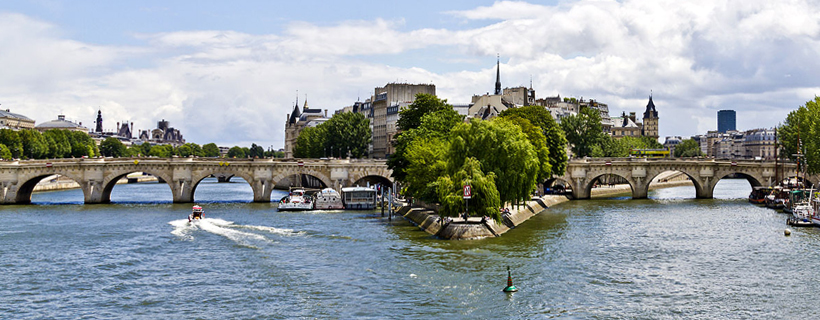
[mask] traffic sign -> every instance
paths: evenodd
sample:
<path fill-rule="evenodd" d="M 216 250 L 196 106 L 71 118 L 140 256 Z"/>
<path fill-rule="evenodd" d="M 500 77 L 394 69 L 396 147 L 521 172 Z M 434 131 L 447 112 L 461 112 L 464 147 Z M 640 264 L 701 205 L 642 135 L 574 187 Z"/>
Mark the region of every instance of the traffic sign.
<path fill-rule="evenodd" d="M 464 185 L 463 188 L 463 198 L 466 199 L 471 199 L 471 186 L 469 185 Z"/>
<path fill-rule="evenodd" d="M 303 165 L 304 167 L 304 162 L 303 161 L 299 161 L 298 164 L 298 166 L 302 167 Z"/>

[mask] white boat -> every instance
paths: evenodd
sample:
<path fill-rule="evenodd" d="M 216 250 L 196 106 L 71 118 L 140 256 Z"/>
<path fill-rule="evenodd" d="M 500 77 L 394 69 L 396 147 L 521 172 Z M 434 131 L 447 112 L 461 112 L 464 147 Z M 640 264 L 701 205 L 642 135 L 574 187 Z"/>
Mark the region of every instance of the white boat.
<path fill-rule="evenodd" d="M 331 188 L 325 188 L 319 192 L 314 195 L 314 209 L 319 210 L 335 210 L 344 209 L 344 204 L 343 204 L 341 195 L 335 190 Z"/>
<path fill-rule="evenodd" d="M 375 209 L 376 203 L 376 189 L 361 187 L 349 187 L 347 188 L 342 188 L 342 196 L 344 205 L 346 209 L 367 210 L 371 210 Z"/>
<path fill-rule="evenodd" d="M 295 189 L 290 192 L 288 196 L 283 197 L 279 202 L 278 211 L 294 211 L 313 210 L 313 202 L 309 196 L 305 196 L 305 191 L 302 189 Z"/>
<path fill-rule="evenodd" d="M 198 206 L 193 206 L 192 211 L 192 212 L 188 217 L 189 222 L 191 222 L 194 220 L 202 220 L 204 211 L 202 207 Z"/>

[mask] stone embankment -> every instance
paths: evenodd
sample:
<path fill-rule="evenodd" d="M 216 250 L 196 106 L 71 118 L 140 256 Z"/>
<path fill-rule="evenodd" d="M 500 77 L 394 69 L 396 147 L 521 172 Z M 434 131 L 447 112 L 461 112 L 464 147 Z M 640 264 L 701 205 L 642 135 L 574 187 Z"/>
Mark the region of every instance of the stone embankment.
<path fill-rule="evenodd" d="M 492 219 L 485 220 L 479 217 L 470 217 L 466 221 L 462 218 L 449 218 L 441 219 L 434 210 L 420 207 L 403 206 L 396 212 L 418 226 L 423 230 L 442 239 L 454 239 L 458 240 L 479 239 L 499 236 L 552 206 L 569 201 L 568 197 L 561 195 L 547 195 L 540 197 L 533 197 L 531 201 L 517 208 L 513 206 L 509 208 L 509 214 L 505 214 L 500 224 Z M 664 188 L 688 185 L 693 184 L 683 175 L 672 174 L 659 178 L 651 185 L 650 189 Z M 602 197 L 631 192 L 630 185 L 616 185 L 609 187 L 593 188 L 592 193 L 593 197 Z"/>
<path fill-rule="evenodd" d="M 72 189 L 80 188 L 79 184 L 73 180 L 63 176 L 55 176 L 45 178 L 36 185 L 33 191 L 37 192 L 46 191 L 54 191 Z M 139 173 L 130 175 L 118 181 L 117 184 L 133 183 L 140 182 L 154 182 L 158 181 L 156 177 Z"/>

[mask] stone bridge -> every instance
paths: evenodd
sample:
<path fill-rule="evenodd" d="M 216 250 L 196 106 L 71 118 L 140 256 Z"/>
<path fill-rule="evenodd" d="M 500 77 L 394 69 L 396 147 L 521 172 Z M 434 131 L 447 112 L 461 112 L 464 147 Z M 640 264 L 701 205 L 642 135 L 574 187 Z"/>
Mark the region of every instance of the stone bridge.
<path fill-rule="evenodd" d="M 65 159 L 0 162 L 0 204 L 30 204 L 32 192 L 37 183 L 47 176 L 61 175 L 76 181 L 81 187 L 84 197 L 85 203 L 109 203 L 111 192 L 117 181 L 131 173 L 144 172 L 155 176 L 168 184 L 173 192 L 173 202 L 178 203 L 193 203 L 197 185 L 205 178 L 213 175 L 220 176 L 237 176 L 243 178 L 252 188 L 255 202 L 269 202 L 272 191 L 276 185 L 291 181 L 294 175 L 309 175 L 319 180 L 328 187 L 350 186 L 367 182 L 393 183 L 390 179 L 392 171 L 388 169 L 385 160 L 375 160 L 263 159 L 176 158 L 87 158 L 83 159 Z"/>
<path fill-rule="evenodd" d="M 602 158 L 570 160 L 565 175 L 548 181 L 548 185 L 558 180 L 564 181 L 572 189 L 572 196 L 576 199 L 590 199 L 591 189 L 599 178 L 605 175 L 614 175 L 624 178 L 629 184 L 632 190 L 632 198 L 637 199 L 646 198 L 649 190 L 649 185 L 655 177 L 664 172 L 671 171 L 677 171 L 686 175 L 694 184 L 697 198 L 712 198 L 714 189 L 719 180 L 731 176 L 742 177 L 748 180 L 753 187 L 762 185 L 771 186 L 776 184 L 778 177 L 795 177 L 796 164 L 790 163 L 780 163 L 776 165 L 774 161 L 737 160 L 693 159 Z M 805 178 L 813 185 L 818 182 L 818 175 Z"/>

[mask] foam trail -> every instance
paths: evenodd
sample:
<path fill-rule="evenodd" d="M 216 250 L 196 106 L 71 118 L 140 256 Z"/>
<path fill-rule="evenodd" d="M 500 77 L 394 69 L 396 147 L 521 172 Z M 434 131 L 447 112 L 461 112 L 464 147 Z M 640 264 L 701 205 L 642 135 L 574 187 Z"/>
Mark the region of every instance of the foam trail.
<path fill-rule="evenodd" d="M 268 240 L 266 237 L 253 233 L 234 230 L 226 227 L 234 224 L 231 222 L 219 219 L 213 219 L 208 218 L 193 222 L 196 226 L 205 231 L 225 237 L 241 245 L 249 246 L 245 240 L 257 240 L 264 241 Z"/>
<path fill-rule="evenodd" d="M 191 235 L 192 231 L 196 229 L 196 226 L 190 223 L 189 223 L 187 219 L 181 219 L 179 220 L 174 220 L 169 222 L 170 225 L 174 226 L 174 230 L 170 233 L 180 238 L 188 240 L 192 240 L 193 236 Z"/>
<path fill-rule="evenodd" d="M 266 226 L 244 225 L 236 225 L 237 228 L 244 228 L 254 230 L 263 231 L 275 234 L 286 236 L 300 235 L 304 235 L 306 233 L 303 231 L 294 231 L 293 229 L 279 228 L 272 227 Z"/>

